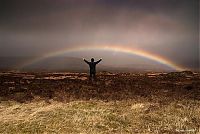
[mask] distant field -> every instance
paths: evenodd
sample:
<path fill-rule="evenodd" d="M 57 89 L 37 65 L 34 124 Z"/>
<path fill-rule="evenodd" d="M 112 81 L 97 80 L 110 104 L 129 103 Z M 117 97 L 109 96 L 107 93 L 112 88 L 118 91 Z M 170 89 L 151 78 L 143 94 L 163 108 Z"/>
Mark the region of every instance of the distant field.
<path fill-rule="evenodd" d="M 124 73 L 114 74 L 105 72 L 98 74 L 98 80 L 95 82 L 89 82 L 85 73 L 27 73 L 5 72 L 0 72 L 0 133 L 86 133 L 153 133 L 151 134 L 159 133 L 200 133 L 200 74 L 191 72 L 157 73 L 136 74 L 130 73 Z"/>

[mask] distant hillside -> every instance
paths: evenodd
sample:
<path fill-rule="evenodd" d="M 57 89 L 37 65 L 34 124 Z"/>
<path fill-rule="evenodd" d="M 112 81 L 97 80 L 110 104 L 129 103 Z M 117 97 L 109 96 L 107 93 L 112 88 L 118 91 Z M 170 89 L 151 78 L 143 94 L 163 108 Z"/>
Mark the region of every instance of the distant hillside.
<path fill-rule="evenodd" d="M 29 70 L 27 71 L 36 70 L 54 71 L 70 70 L 68 71 L 85 70 L 87 69 L 87 65 L 81 60 L 83 59 L 71 57 L 55 57 L 44 59 L 46 60 L 39 61 L 35 63 L 24 66 L 20 66 L 34 59 L 36 59 L 36 57 L 0 57 L 0 69 L 3 70 L 14 70 L 12 69 L 21 70 Z"/>
<path fill-rule="evenodd" d="M 37 57 L 0 57 L 0 70 L 13 70 L 32 71 L 70 71 L 83 72 L 88 71 L 88 66 L 86 63 L 85 64 L 81 58 L 69 57 L 54 57 L 48 58 L 44 60 L 36 62 L 37 63 L 27 65 L 22 67 L 23 64 L 36 58 Z M 113 64 L 108 65 L 104 62 L 103 62 L 97 66 L 97 71 L 102 71 L 121 72 L 134 72 L 141 71 L 139 72 L 148 71 L 173 71 L 171 70 L 166 68 L 165 66 L 161 65 L 145 64 L 146 63 L 140 64 L 136 64 L 138 63 L 126 65 L 111 65 Z"/>
<path fill-rule="evenodd" d="M 18 69 L 18 66 L 28 61 L 29 61 L 35 57 L 0 57 L 0 69 L 3 70 Z"/>

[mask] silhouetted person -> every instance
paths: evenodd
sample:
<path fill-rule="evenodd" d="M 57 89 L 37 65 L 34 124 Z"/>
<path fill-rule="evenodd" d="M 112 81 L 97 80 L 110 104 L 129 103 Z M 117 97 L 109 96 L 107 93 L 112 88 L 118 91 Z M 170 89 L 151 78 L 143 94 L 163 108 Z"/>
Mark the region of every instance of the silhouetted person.
<path fill-rule="evenodd" d="M 88 61 L 83 58 L 84 61 L 89 65 L 90 69 L 90 79 L 93 78 L 95 79 L 96 77 L 96 64 L 98 64 L 102 59 L 99 60 L 95 62 L 93 57 L 92 59 L 91 57 L 91 62 Z"/>

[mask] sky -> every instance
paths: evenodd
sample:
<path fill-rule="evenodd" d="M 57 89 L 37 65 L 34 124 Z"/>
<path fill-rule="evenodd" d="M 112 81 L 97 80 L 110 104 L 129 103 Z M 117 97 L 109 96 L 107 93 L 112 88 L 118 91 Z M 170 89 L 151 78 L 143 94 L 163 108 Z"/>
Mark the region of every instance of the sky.
<path fill-rule="evenodd" d="M 199 68 L 199 50 L 199 0 L 39 0 L 0 0 L 0 57 L 13 56 L 40 56 L 51 53 L 70 48 L 94 46 L 105 46 L 114 47 L 118 46 L 133 49 L 137 49 L 163 57 L 181 66 L 192 68 Z M 109 63 L 116 62 L 118 58 L 117 63 L 128 64 L 146 62 L 147 60 L 141 57 L 126 55 L 128 54 L 113 51 L 109 52 L 100 50 L 75 52 L 66 54 L 67 56 L 91 58 L 91 56 L 97 58 L 103 57 Z"/>

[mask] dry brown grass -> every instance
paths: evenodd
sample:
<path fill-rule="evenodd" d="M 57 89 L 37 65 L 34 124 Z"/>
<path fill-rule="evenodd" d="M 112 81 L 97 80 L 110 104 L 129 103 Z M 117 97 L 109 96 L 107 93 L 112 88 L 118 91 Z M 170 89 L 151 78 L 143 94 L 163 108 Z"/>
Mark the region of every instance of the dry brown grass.
<path fill-rule="evenodd" d="M 29 103 L 19 103 L 10 101 L 0 102 L 0 133 L 182 133 L 180 132 L 189 133 L 195 133 L 199 132 L 200 120 L 200 101 L 191 101 L 185 100 L 181 101 L 173 102 L 166 106 L 162 106 L 158 103 L 152 103 L 142 98 L 137 100 L 115 101 L 104 102 L 99 100 L 79 101 L 75 101 L 67 103 L 59 102 L 51 100 L 50 103 L 37 99 Z"/>

